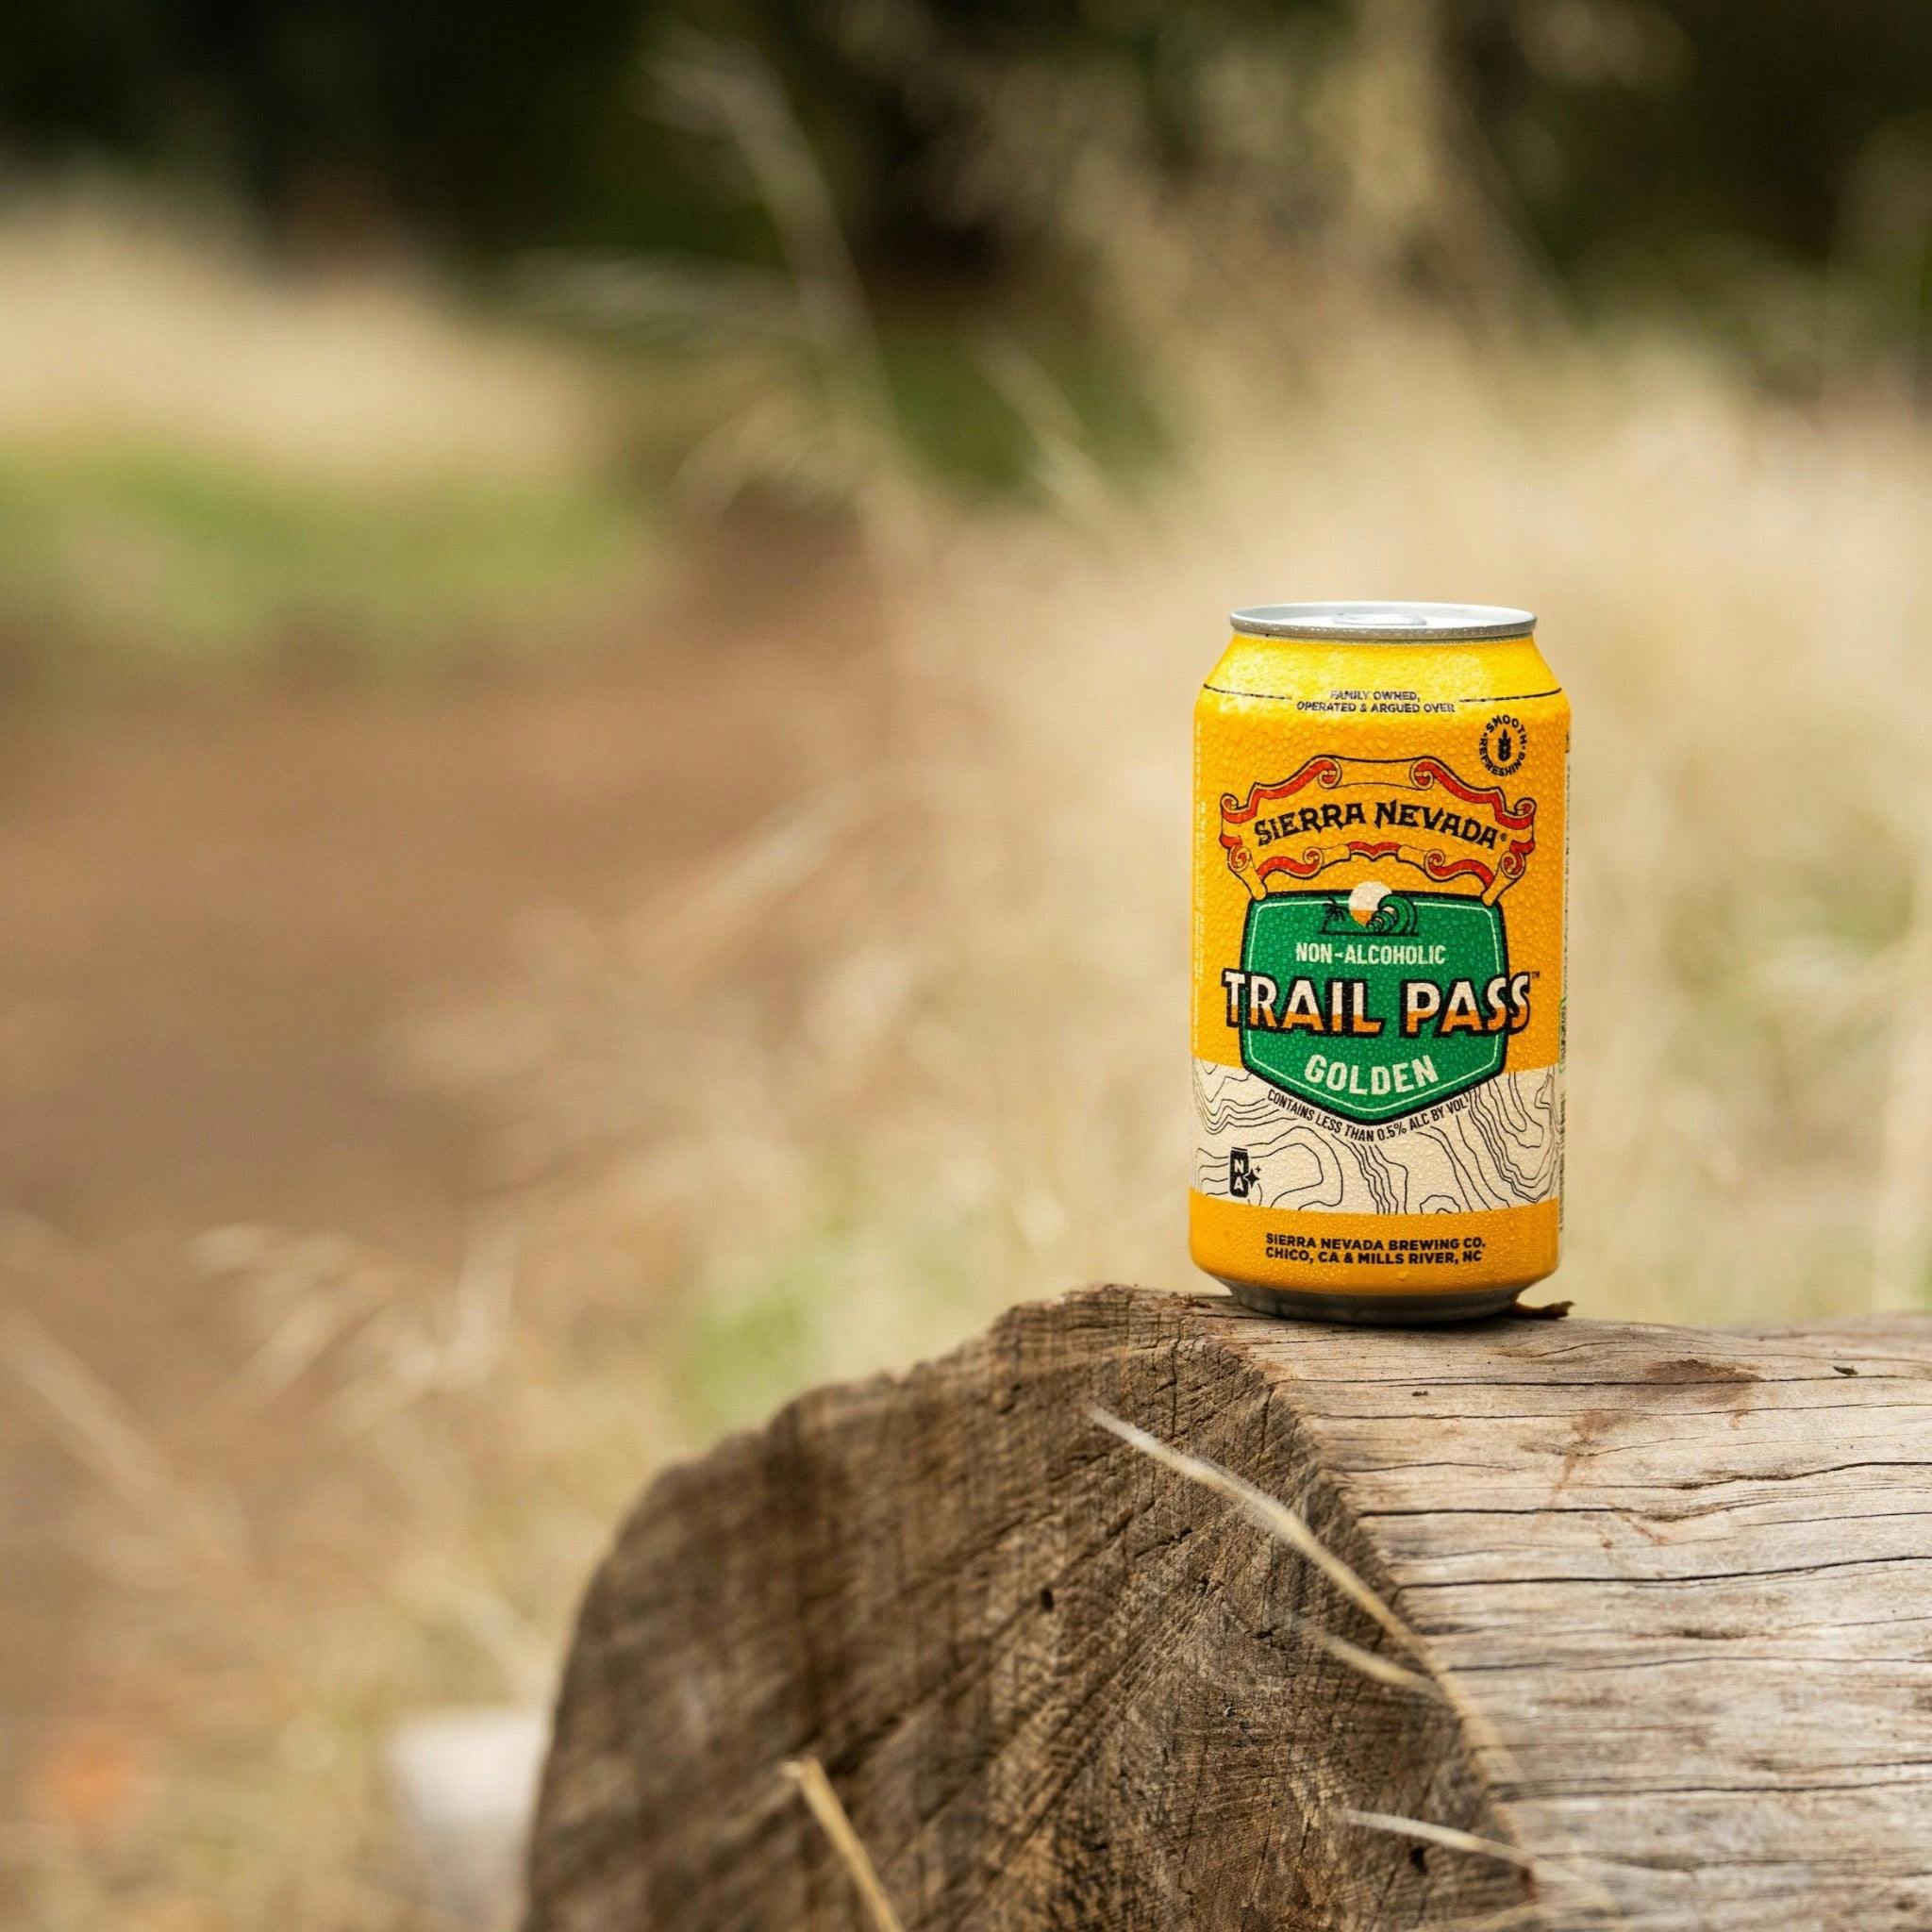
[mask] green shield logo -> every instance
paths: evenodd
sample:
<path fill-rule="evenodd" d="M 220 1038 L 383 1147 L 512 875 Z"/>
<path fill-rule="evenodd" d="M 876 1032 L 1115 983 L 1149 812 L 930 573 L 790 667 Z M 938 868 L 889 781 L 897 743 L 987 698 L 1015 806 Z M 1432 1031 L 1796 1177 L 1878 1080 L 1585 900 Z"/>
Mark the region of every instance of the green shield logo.
<path fill-rule="evenodd" d="M 1506 930 L 1500 908 L 1467 895 L 1393 892 L 1381 900 L 1365 924 L 1357 920 L 1343 892 L 1283 892 L 1252 902 L 1248 909 L 1242 947 L 1242 972 L 1274 983 L 1276 1024 L 1249 1006 L 1241 1031 L 1242 1063 L 1260 1078 L 1344 1118 L 1366 1124 L 1397 1119 L 1475 1086 L 1504 1069 L 1508 1032 L 1492 1026 L 1485 991 L 1508 974 Z M 1455 1006 L 1458 982 L 1465 1014 L 1472 990 L 1482 1024 L 1439 1031 L 1439 1022 Z M 1428 1008 L 1431 1015 L 1412 1032 L 1404 1032 L 1403 1015 L 1411 1004 Z M 1295 1024 L 1296 1011 L 1319 1016 L 1320 1025 Z"/>

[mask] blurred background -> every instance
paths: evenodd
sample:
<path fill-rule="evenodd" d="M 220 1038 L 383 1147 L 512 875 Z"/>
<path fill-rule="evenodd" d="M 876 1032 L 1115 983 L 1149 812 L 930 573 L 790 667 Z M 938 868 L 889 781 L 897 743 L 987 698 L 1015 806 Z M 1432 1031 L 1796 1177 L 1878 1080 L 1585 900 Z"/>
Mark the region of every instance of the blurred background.
<path fill-rule="evenodd" d="M 1922 1305 L 1932 1286 L 1932 14 L 1913 0 L 93 0 L 0 22 L 0 1916 L 58 1932 L 442 1932 L 466 1907 L 421 1866 L 396 1728 L 443 1707 L 541 1707 L 587 1570 L 650 1470 L 816 1380 L 904 1361 L 1083 1277 L 1191 1286 L 1183 1241 L 1188 708 L 1237 602 L 1389 594 L 1529 604 L 1576 707 L 1568 1257 L 1557 1289 L 1589 1313 L 1719 1323 Z"/>

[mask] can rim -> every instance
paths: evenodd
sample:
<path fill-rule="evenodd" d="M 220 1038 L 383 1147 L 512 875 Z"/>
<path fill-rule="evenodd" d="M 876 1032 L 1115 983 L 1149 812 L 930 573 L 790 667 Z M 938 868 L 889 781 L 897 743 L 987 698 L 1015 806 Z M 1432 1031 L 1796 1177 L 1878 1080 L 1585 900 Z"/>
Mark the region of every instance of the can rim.
<path fill-rule="evenodd" d="M 1230 620 L 1235 633 L 1266 638 L 1410 644 L 1524 638 L 1534 634 L 1537 619 L 1531 611 L 1510 607 L 1401 600 L 1341 600 L 1255 606 L 1232 610 Z"/>

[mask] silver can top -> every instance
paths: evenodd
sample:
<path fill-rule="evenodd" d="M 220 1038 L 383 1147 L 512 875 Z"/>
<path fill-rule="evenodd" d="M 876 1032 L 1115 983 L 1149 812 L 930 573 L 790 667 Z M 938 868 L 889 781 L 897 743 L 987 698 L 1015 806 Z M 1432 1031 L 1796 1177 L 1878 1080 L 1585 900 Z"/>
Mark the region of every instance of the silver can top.
<path fill-rule="evenodd" d="M 1510 639 L 1533 635 L 1536 624 L 1534 613 L 1514 608 L 1431 602 L 1345 601 L 1274 604 L 1234 610 L 1230 615 L 1234 632 L 1251 636 L 1318 641 L 1423 643 Z"/>

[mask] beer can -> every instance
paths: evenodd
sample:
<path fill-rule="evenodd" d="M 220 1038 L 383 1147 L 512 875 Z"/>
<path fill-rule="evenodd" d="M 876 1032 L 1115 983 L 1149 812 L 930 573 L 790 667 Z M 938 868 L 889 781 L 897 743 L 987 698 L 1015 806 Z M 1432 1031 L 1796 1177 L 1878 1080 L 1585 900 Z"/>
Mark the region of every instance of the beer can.
<path fill-rule="evenodd" d="M 1192 979 L 1195 1146 L 1190 1213 L 1191 1257 L 1252 1308 L 1285 1315 L 1359 1322 L 1446 1321 L 1497 1311 L 1557 1265 L 1562 1179 L 1565 866 L 1569 706 L 1522 609 L 1437 603 L 1307 603 L 1244 608 L 1196 704 Z"/>

